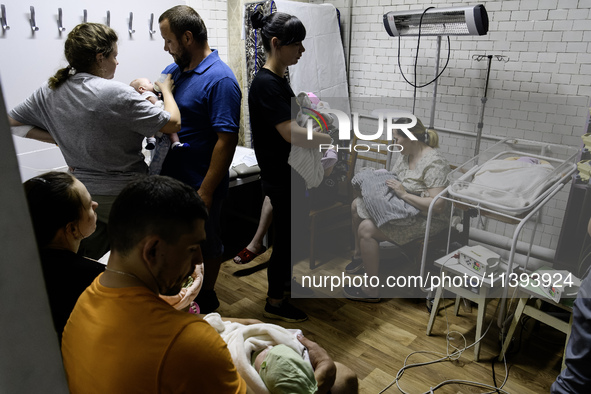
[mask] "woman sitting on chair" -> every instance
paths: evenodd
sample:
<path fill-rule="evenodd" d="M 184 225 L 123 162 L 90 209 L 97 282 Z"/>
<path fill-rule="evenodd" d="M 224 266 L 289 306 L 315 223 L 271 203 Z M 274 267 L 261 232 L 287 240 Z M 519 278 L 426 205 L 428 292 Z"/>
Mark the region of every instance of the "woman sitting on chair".
<path fill-rule="evenodd" d="M 95 232 L 97 219 L 96 210 L 98 205 L 92 198 L 85 186 L 77 179 L 68 173 L 52 171 L 32 178 L 23 183 L 37 243 L 55 329 L 61 341 L 62 332 L 72 310 L 80 295 L 104 269 L 105 265 L 77 254 L 81 241 Z"/>
<path fill-rule="evenodd" d="M 367 273 L 368 277 L 378 276 L 380 260 L 379 251 L 379 242 L 390 241 L 400 246 L 425 235 L 427 213 L 433 198 L 448 186 L 447 176 L 450 170 L 447 160 L 434 148 L 438 148 L 438 134 L 433 130 L 428 130 L 417 118 L 417 124 L 408 130 L 418 139 L 414 142 L 400 130 L 394 128 L 394 142 L 402 147 L 401 155 L 395 158 L 391 171 L 399 180 L 390 179 L 386 181 L 389 190 L 402 200 L 421 211 L 417 215 L 401 219 L 391 220 L 378 227 L 369 214 L 362 197 L 356 198 L 351 205 L 355 248 L 352 261 L 345 267 L 345 272 L 351 274 Z M 345 297 L 362 302 L 380 302 L 378 287 L 346 287 L 343 289 Z M 444 229 L 448 223 L 448 216 L 445 212 L 446 205 L 445 200 L 440 199 L 435 203 L 430 232 L 434 234 Z"/>

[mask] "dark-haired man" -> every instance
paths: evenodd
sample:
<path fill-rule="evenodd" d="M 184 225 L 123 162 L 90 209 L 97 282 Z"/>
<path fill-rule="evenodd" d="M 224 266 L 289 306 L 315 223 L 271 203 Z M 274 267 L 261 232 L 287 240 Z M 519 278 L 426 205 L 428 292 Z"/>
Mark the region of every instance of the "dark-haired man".
<path fill-rule="evenodd" d="M 111 252 L 106 270 L 81 295 L 64 330 L 62 354 L 71 393 L 189 393 L 193 392 L 230 393 L 246 393 L 246 384 L 235 368 L 225 342 L 209 324 L 192 314 L 174 309 L 158 296 L 178 294 L 183 283 L 201 261 L 200 245 L 205 239 L 204 225 L 207 218 L 207 211 L 203 202 L 190 186 L 168 177 L 154 176 L 134 181 L 123 190 L 114 202 L 109 219 L 109 232 Z"/>
<path fill-rule="evenodd" d="M 181 113 L 181 130 L 178 134 L 181 142 L 190 144 L 188 148 L 168 152 L 164 162 L 161 174 L 170 176 L 186 183 L 196 189 L 209 211 L 209 217 L 205 226 L 207 240 L 203 247 L 205 276 L 202 289 L 197 301 L 205 314 L 215 310 L 219 305 L 214 289 L 220 266 L 223 247 L 220 236 L 220 214 L 222 202 L 227 193 L 229 180 L 228 170 L 238 141 L 241 95 L 240 87 L 230 68 L 221 60 L 217 51 L 209 47 L 205 23 L 196 11 L 188 6 L 181 5 L 170 8 L 159 17 L 159 26 L 164 42 L 164 50 L 170 53 L 175 63 L 168 66 L 163 73 L 172 75 L 175 85 L 174 96 Z"/>

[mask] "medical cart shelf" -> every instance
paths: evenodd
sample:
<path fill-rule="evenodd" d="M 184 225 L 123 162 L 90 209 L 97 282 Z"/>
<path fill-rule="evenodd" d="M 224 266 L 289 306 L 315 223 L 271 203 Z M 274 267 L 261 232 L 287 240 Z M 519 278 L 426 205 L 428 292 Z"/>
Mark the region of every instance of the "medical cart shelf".
<path fill-rule="evenodd" d="M 457 250 L 435 261 L 435 265 L 441 269 L 441 284 L 437 289 L 433 303 L 429 321 L 426 331 L 427 335 L 431 335 L 433 325 L 437 316 L 441 299 L 445 290 L 450 291 L 457 295 L 453 314 L 458 315 L 460 302 L 460 296 L 474 302 L 478 305 L 478 312 L 475 339 L 481 338 L 484 319 L 487 306 L 492 297 L 496 297 L 501 291 L 501 277 L 496 275 L 484 276 L 479 275 L 459 263 L 457 256 Z M 480 347 L 480 340 L 474 347 L 474 357 L 475 361 L 479 361 Z M 468 284 L 467 287 L 454 285 L 454 278 L 460 278 L 464 284 Z M 474 287 L 470 286 L 471 283 L 475 285 Z"/>
<path fill-rule="evenodd" d="M 496 277 L 500 278 L 503 273 L 507 279 L 514 270 L 514 263 L 519 237 L 527 222 L 536 217 L 529 244 L 528 259 L 532 247 L 541 209 L 570 181 L 577 166 L 572 165 L 573 156 L 570 150 L 555 154 L 560 150 L 554 147 L 548 148 L 542 144 L 523 140 L 512 140 L 507 143 L 503 141 L 495 145 L 469 161 L 452 172 L 448 178 L 451 182 L 449 186 L 434 198 L 430 205 L 427 217 L 426 230 L 420 270 L 420 274 L 424 279 L 425 273 L 430 224 L 432 219 L 434 204 L 441 199 L 446 200 L 451 205 L 447 253 L 450 253 L 450 248 L 452 228 L 452 216 L 455 211 L 462 211 L 466 220 L 469 211 L 476 212 L 481 216 L 515 226 L 506 261 L 506 269 L 497 271 Z M 475 172 L 475 168 L 498 156 L 498 149 L 506 144 L 508 150 L 512 150 L 515 143 L 529 148 L 523 151 L 530 156 L 554 163 L 560 168 L 560 172 L 545 189 L 541 195 L 537 198 L 525 209 L 508 209 L 473 198 L 465 198 L 456 192 L 450 192 L 455 180 L 465 181 L 466 177 L 460 173 Z M 487 304 L 491 297 L 500 297 L 498 311 L 497 326 L 503 330 L 503 326 L 506 319 L 506 301 L 509 295 L 509 285 L 499 288 L 493 285 L 489 287 L 485 284 L 475 293 L 468 289 L 451 286 L 438 286 L 426 334 L 430 335 L 434 321 L 438 312 L 439 303 L 444 289 L 452 292 L 457 295 L 475 301 L 478 305 L 478 311 L 476 339 L 480 337 Z M 463 275 L 466 267 L 457 267 L 442 263 L 455 254 L 451 253 L 434 263 L 442 267 L 442 271 L 452 275 Z M 464 221 L 464 238 L 466 245 L 469 237 L 470 219 Z M 475 345 L 475 360 L 479 359 L 480 343 Z M 541 149 L 538 154 L 530 154 L 530 147 Z M 552 157 L 543 155 L 549 152 L 554 152 Z M 471 275 L 479 275 L 472 271 Z M 456 313 L 458 307 L 456 302 Z"/>

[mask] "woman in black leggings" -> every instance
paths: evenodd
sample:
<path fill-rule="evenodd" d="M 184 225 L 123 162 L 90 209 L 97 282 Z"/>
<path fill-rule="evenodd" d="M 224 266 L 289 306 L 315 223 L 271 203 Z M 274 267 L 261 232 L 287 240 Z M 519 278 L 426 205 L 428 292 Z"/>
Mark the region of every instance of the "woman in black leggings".
<path fill-rule="evenodd" d="M 288 66 L 296 64 L 305 50 L 302 44 L 306 34 L 305 28 L 299 19 L 291 15 L 277 12 L 264 17 L 259 10 L 251 16 L 253 27 L 259 30 L 267 56 L 266 63 L 253 80 L 248 97 L 251 127 L 256 156 L 260 167 L 263 191 L 272 201 L 275 230 L 273 250 L 268 269 L 268 297 L 263 316 L 291 322 L 306 321 L 307 315 L 287 302 L 284 296 L 285 288 L 291 284 L 292 258 L 292 245 L 297 245 L 299 240 L 308 230 L 309 209 L 305 198 L 306 188 L 304 179 L 289 166 L 288 160 L 292 144 L 303 147 L 318 148 L 319 144 L 330 144 L 331 140 L 327 134 L 314 132 L 311 139 L 307 139 L 307 130 L 298 126 L 295 120 L 298 107 L 291 102 L 295 96 L 285 76 Z"/>

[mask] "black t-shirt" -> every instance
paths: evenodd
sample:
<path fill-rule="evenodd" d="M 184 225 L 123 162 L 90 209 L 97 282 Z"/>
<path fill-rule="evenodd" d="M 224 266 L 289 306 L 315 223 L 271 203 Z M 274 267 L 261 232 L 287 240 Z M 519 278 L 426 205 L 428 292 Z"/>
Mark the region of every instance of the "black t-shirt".
<path fill-rule="evenodd" d="M 268 185 L 275 187 L 290 187 L 291 168 L 288 163 L 291 146 L 280 134 L 276 128 L 276 125 L 296 118 L 298 107 L 292 104 L 292 100 L 295 96 L 286 79 L 278 76 L 266 68 L 261 68 L 253 80 L 248 97 L 251 129 L 255 153 L 261 172 L 262 181 Z"/>
<path fill-rule="evenodd" d="M 70 251 L 53 249 L 44 249 L 40 251 L 40 255 L 43 273 L 55 329 L 61 342 L 62 333 L 66 323 L 79 297 L 82 293 L 93 281 L 98 275 L 104 271 L 105 266 L 98 262 L 78 255 Z"/>

